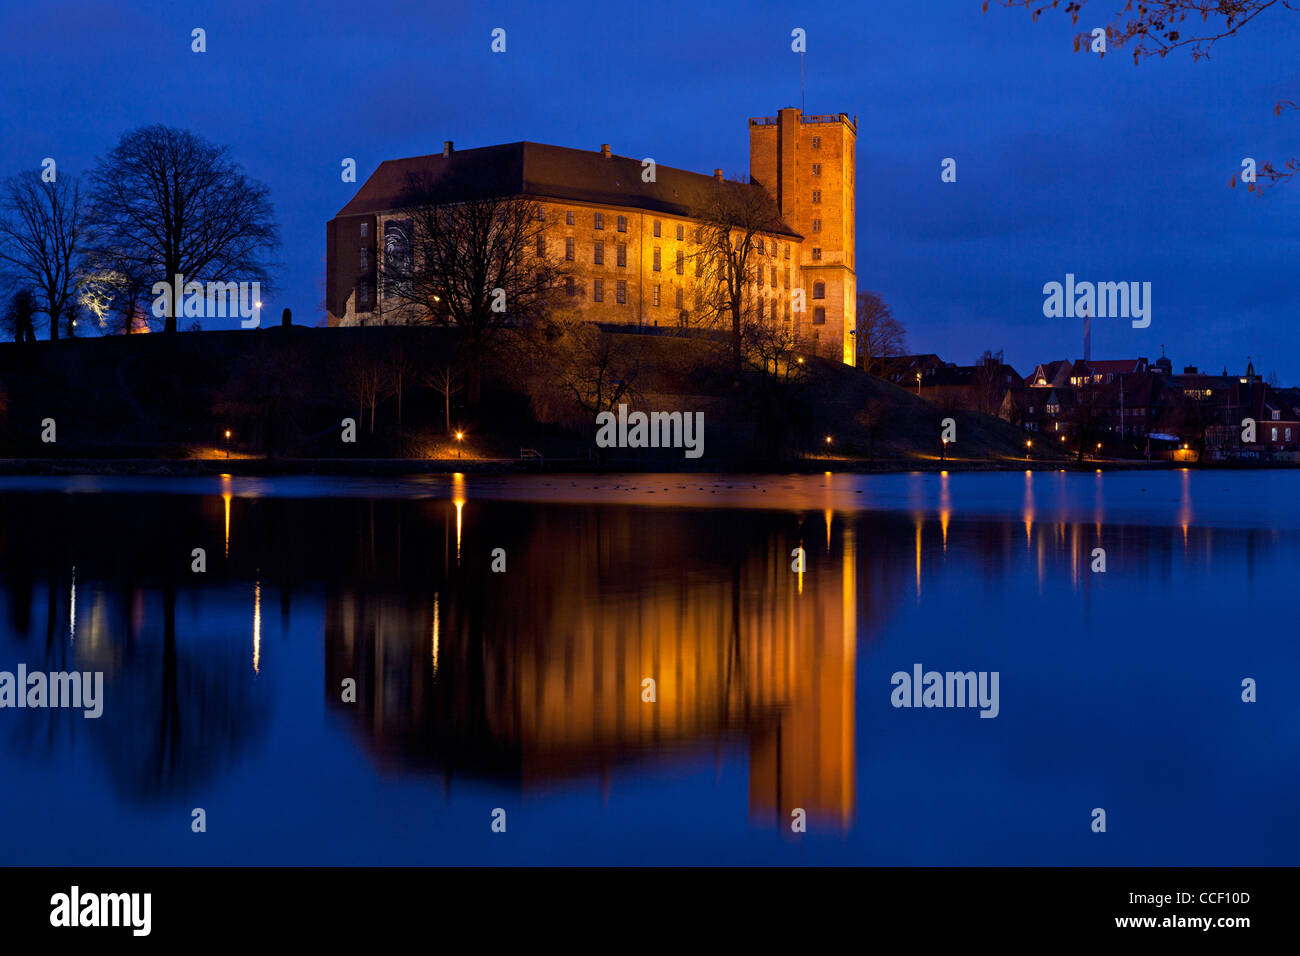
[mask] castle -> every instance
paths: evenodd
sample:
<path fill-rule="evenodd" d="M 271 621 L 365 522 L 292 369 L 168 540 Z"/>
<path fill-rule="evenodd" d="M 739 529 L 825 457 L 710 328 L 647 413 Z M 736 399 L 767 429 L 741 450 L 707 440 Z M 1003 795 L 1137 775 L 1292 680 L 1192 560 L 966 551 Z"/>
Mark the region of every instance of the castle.
<path fill-rule="evenodd" d="M 524 142 L 457 151 L 447 141 L 441 154 L 383 162 L 327 227 L 327 305 L 329 326 L 403 322 L 397 302 L 386 302 L 379 276 L 379 255 L 409 255 L 410 223 L 400 207 L 404 188 L 412 175 L 470 183 L 476 196 L 523 196 L 538 204 L 549 251 L 560 261 L 566 289 L 576 310 L 588 321 L 636 326 L 690 326 L 696 270 L 687 266 L 694 256 L 699 197 L 723 177 L 720 169 L 711 177 L 658 164 L 653 181 L 645 182 L 643 160 L 613 155 L 608 145 L 588 151 Z M 749 291 L 765 321 L 789 323 L 797 348 L 855 365 L 855 163 L 856 119 L 844 114 L 804 116 L 798 108 L 784 108 L 774 117 L 750 118 L 750 185 L 769 191 L 780 217 L 758 240 L 755 273 L 761 278 Z M 796 289 L 803 289 L 804 311 L 792 306 Z"/>

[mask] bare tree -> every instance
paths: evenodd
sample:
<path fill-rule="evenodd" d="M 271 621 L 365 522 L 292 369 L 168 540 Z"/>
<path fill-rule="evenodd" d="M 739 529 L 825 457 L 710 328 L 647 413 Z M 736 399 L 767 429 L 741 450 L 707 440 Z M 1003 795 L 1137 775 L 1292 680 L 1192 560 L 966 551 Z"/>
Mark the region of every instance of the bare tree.
<path fill-rule="evenodd" d="M 1130 43 L 1134 63 L 1153 57 L 1163 57 L 1181 48 L 1190 48 L 1193 60 L 1207 59 L 1217 41 L 1233 36 L 1269 10 L 1300 12 L 1300 4 L 1292 0 L 1125 0 L 1104 29 L 1107 46 L 1122 47 Z M 1300 160 L 1293 156 L 1278 167 L 1271 161 L 1258 164 L 1256 181 L 1248 184 L 1248 191 L 1259 193 L 1300 173 Z M 983 0 L 984 12 L 992 2 L 1004 7 L 1028 9 L 1036 21 L 1047 6 L 1047 0 Z M 1062 7 L 1076 26 L 1087 0 L 1071 0 Z M 1092 50 L 1091 32 L 1081 33 L 1074 37 L 1074 51 Z M 1294 100 L 1280 100 L 1274 106 L 1274 116 L 1300 108 Z M 1240 170 L 1235 170 L 1229 184 L 1235 188 Z M 1059 8 L 1059 0 L 1051 0 L 1051 8 Z"/>
<path fill-rule="evenodd" d="M 986 349 L 973 369 L 971 381 L 973 403 L 975 410 L 983 414 L 997 416 L 1000 410 L 1007 388 L 1003 370 L 1004 354 L 1002 349 L 995 353 Z"/>
<path fill-rule="evenodd" d="M 41 173 L 29 171 L 8 179 L 0 196 L 0 258 L 21 281 L 35 290 L 39 308 L 49 319 L 51 340 L 58 340 L 60 321 L 67 320 L 69 333 L 75 315 L 84 224 L 78 180 L 64 177 L 46 181 Z"/>
<path fill-rule="evenodd" d="M 762 185 L 733 180 L 710 183 L 694 205 L 693 215 L 699 223 L 699 240 L 695 251 L 697 307 L 692 317 L 698 325 L 719 325 L 730 328 L 733 345 L 733 363 L 738 370 L 742 366 L 745 329 L 755 320 L 762 300 L 757 293 L 765 286 L 763 273 L 764 261 L 758 250 L 758 245 L 783 230 L 775 201 Z"/>
<path fill-rule="evenodd" d="M 384 308 L 406 322 L 447 326 L 458 332 L 470 381 L 471 398 L 477 398 L 479 359 L 508 330 L 522 330 L 545 319 L 558 297 L 559 261 L 548 251 L 541 205 L 521 196 L 481 196 L 474 181 L 413 175 L 398 203 L 405 218 L 389 219 L 395 241 L 387 241 L 378 269 Z"/>
<path fill-rule="evenodd" d="M 791 325 L 773 318 L 770 322 L 758 317 L 747 322 L 743 332 L 745 358 L 750 371 L 745 380 L 744 402 L 754 413 L 758 437 L 770 459 L 777 460 L 788 450 L 790 440 L 802 422 L 801 393 L 808 382 L 807 365 L 795 352 L 796 340 Z"/>
<path fill-rule="evenodd" d="M 78 300 L 79 305 L 95 319 L 101 331 L 110 334 L 129 334 L 154 327 L 154 323 L 150 322 L 148 310 L 143 307 L 145 289 L 142 281 L 92 253 L 83 273 Z"/>
<path fill-rule="evenodd" d="M 403 425 L 403 414 L 404 396 L 407 389 L 421 377 L 422 367 L 413 354 L 399 343 L 390 350 L 387 357 L 387 374 L 392 391 L 397 400 L 397 426 Z"/>
<path fill-rule="evenodd" d="M 871 375 L 882 376 L 890 360 L 905 353 L 905 331 L 881 296 L 873 291 L 863 290 L 858 292 L 856 302 L 855 333 L 855 348 L 858 365 Z"/>
<path fill-rule="evenodd" d="M 428 370 L 425 374 L 424 381 L 438 392 L 444 398 L 445 430 L 447 434 L 451 433 L 451 418 L 450 413 L 452 396 L 463 390 L 464 384 L 463 370 L 455 358 L 450 358 Z"/>
<path fill-rule="evenodd" d="M 91 173 L 93 186 L 91 225 L 94 253 L 143 286 L 163 281 L 170 285 L 164 331 L 175 332 L 183 288 L 173 288 L 177 274 L 186 282 L 257 282 L 270 287 L 264 255 L 280 244 L 267 186 L 247 177 L 239 166 L 228 158 L 228 148 L 216 146 L 188 131 L 156 125 L 129 131 Z"/>
<path fill-rule="evenodd" d="M 589 423 L 594 429 L 595 415 L 610 410 L 633 394 L 640 371 L 640 364 L 636 350 L 625 341 L 627 337 L 604 333 L 595 325 L 576 319 L 567 322 L 553 352 L 552 378 L 561 390 L 589 417 Z"/>
<path fill-rule="evenodd" d="M 876 441 L 884 423 L 888 410 L 888 405 L 879 398 L 871 398 L 858 410 L 854 421 L 866 431 L 868 440 L 867 453 L 867 460 L 874 460 Z"/>
<path fill-rule="evenodd" d="M 364 412 L 368 408 L 370 412 L 369 432 L 373 434 L 375 426 L 376 408 L 391 392 L 392 381 L 389 368 L 387 363 L 363 352 L 354 352 L 344 361 L 342 383 L 348 397 L 359 408 L 358 425 L 364 421 Z"/>

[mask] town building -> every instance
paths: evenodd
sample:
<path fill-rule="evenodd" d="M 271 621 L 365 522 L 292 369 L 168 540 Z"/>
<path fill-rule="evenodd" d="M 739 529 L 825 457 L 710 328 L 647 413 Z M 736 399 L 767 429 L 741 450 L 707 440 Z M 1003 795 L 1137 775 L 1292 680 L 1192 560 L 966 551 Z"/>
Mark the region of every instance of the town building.
<path fill-rule="evenodd" d="M 521 196 L 535 203 L 545 225 L 539 251 L 555 259 L 572 309 L 589 322 L 641 327 L 692 327 L 699 323 L 696 294 L 701 209 L 724 176 L 719 168 L 710 176 L 657 164 L 648 178 L 644 159 L 616 155 L 607 144 L 595 152 L 526 142 L 457 151 L 449 141 L 439 154 L 383 162 L 327 226 L 326 301 L 329 325 L 398 324 L 425 318 L 411 315 L 409 305 L 384 294 L 381 258 L 411 256 L 411 219 L 403 204 L 411 177 L 450 185 L 438 202 L 455 203 L 490 197 Z M 853 364 L 855 356 L 855 163 L 856 119 L 844 114 L 807 116 L 789 107 L 774 117 L 750 119 L 750 187 L 768 190 L 780 217 L 759 235 L 753 255 L 759 281 L 747 291 L 761 319 L 788 324 L 798 349 Z M 795 304 L 802 289 L 803 311 Z"/>

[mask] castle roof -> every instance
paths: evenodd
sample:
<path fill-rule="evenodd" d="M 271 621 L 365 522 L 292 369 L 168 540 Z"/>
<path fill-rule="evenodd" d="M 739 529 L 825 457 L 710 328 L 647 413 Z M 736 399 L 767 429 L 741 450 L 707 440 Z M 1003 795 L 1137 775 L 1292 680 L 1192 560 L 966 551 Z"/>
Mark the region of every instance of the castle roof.
<path fill-rule="evenodd" d="M 692 219 L 719 181 L 710 176 L 656 164 L 654 182 L 644 182 L 642 160 L 594 151 L 572 149 L 527 141 L 382 162 L 335 218 L 401 209 L 413 177 L 431 185 L 437 202 L 453 203 L 520 195 L 541 199 L 632 208 Z M 766 231 L 799 239 L 803 237 L 786 224 L 776 219 Z"/>

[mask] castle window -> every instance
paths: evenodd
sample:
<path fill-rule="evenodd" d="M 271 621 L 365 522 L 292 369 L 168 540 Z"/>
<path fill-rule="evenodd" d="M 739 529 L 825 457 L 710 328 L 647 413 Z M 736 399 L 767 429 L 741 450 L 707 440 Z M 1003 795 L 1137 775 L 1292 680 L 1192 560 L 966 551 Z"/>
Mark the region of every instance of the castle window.
<path fill-rule="evenodd" d="M 770 267 L 770 288 L 777 288 L 777 271 L 776 267 Z"/>
<path fill-rule="evenodd" d="M 661 236 L 661 222 L 657 219 L 653 221 L 652 226 L 653 236 L 657 238 Z"/>
<path fill-rule="evenodd" d="M 660 297 L 661 293 L 660 289 L 660 285 L 657 284 L 653 286 L 652 293 L 652 304 L 655 308 L 660 306 Z"/>
<path fill-rule="evenodd" d="M 617 231 L 621 233 L 626 233 L 626 217 L 621 215 L 617 216 Z"/>
<path fill-rule="evenodd" d="M 536 252 L 537 256 L 541 257 L 545 256 L 546 250 L 545 237 L 539 233 L 536 238 Z"/>
<path fill-rule="evenodd" d="M 676 256 L 676 275 L 684 275 L 684 252 L 678 249 Z"/>
<path fill-rule="evenodd" d="M 593 259 L 593 263 L 597 265 L 604 265 L 604 245 L 602 241 L 596 241 L 594 244 Z"/>
<path fill-rule="evenodd" d="M 813 261 L 821 261 L 822 257 L 822 251 L 820 247 L 814 247 L 812 250 L 812 257 Z"/>
<path fill-rule="evenodd" d="M 570 296 L 574 295 L 576 290 L 575 281 L 574 276 L 565 276 L 565 293 Z"/>
<path fill-rule="evenodd" d="M 765 300 L 759 298 L 757 307 L 758 311 L 758 319 L 763 322 L 766 310 L 765 305 Z"/>
<path fill-rule="evenodd" d="M 543 222 L 545 221 L 545 210 L 541 205 L 537 205 L 535 213 L 535 217 L 536 221 Z"/>
<path fill-rule="evenodd" d="M 603 214 L 597 211 L 594 215 L 594 228 L 597 230 L 604 230 L 604 223 Z"/>
<path fill-rule="evenodd" d="M 626 267 L 627 261 L 627 248 L 626 243 L 619 243 L 617 246 L 617 265 L 620 267 Z"/>
<path fill-rule="evenodd" d="M 679 310 L 683 309 L 683 290 L 680 286 L 675 289 L 675 308 Z"/>
<path fill-rule="evenodd" d="M 822 282 L 815 282 L 813 286 L 813 299 L 825 299 L 825 284 Z"/>
<path fill-rule="evenodd" d="M 652 255 L 652 270 L 657 272 L 661 270 L 661 251 L 659 247 L 654 247 Z"/>
<path fill-rule="evenodd" d="M 790 252 L 791 248 L 789 243 L 786 243 L 784 247 L 784 258 L 789 259 L 790 257 Z"/>
<path fill-rule="evenodd" d="M 812 149 L 820 149 L 821 143 L 820 137 L 812 137 Z"/>
<path fill-rule="evenodd" d="M 368 270 L 369 266 L 369 249 L 363 246 L 359 251 L 360 255 L 360 270 Z"/>
<path fill-rule="evenodd" d="M 573 237 L 566 237 L 565 242 L 565 259 L 568 261 L 575 261 L 575 241 Z"/>
<path fill-rule="evenodd" d="M 599 278 L 593 279 L 593 301 L 598 302 L 603 302 L 603 279 Z"/>
<path fill-rule="evenodd" d="M 817 307 L 814 309 L 813 320 L 813 325 L 824 325 L 826 320 L 826 311 L 824 307 Z"/>
<path fill-rule="evenodd" d="M 616 300 L 618 304 L 625 304 L 627 296 L 627 284 L 625 280 L 617 280 L 616 285 Z"/>
<path fill-rule="evenodd" d="M 684 226 L 681 224 L 677 224 L 676 229 L 676 237 L 677 241 L 684 241 Z"/>
<path fill-rule="evenodd" d="M 368 222 L 362 222 L 360 225 L 360 236 L 365 239 L 368 235 Z"/>
<path fill-rule="evenodd" d="M 575 216 L 574 211 L 570 210 L 566 211 L 565 218 L 566 225 L 571 226 L 575 224 Z"/>
<path fill-rule="evenodd" d="M 818 219 L 814 219 L 812 228 L 814 232 L 818 232 L 822 231 L 822 220 Z"/>
<path fill-rule="evenodd" d="M 813 175 L 817 176 L 821 176 L 821 164 L 817 163 L 812 164 L 812 169 Z"/>
<path fill-rule="evenodd" d="M 361 281 L 357 287 L 357 299 L 359 307 L 370 307 L 372 300 L 372 288 L 369 281 Z"/>
<path fill-rule="evenodd" d="M 819 204 L 821 201 L 821 194 L 820 190 L 814 190 L 812 193 L 812 202 L 815 204 Z"/>
<path fill-rule="evenodd" d="M 757 240 L 757 251 L 760 255 L 765 254 L 765 245 L 764 240 L 761 236 Z"/>

